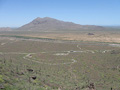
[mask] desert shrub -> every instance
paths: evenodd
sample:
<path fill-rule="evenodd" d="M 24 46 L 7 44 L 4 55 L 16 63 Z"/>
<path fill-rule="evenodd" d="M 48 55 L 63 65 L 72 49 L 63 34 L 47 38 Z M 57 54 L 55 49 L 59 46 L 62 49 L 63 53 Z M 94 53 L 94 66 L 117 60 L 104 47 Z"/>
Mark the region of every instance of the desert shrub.
<path fill-rule="evenodd" d="M 4 82 L 3 77 L 4 76 L 0 75 L 0 83 Z"/>

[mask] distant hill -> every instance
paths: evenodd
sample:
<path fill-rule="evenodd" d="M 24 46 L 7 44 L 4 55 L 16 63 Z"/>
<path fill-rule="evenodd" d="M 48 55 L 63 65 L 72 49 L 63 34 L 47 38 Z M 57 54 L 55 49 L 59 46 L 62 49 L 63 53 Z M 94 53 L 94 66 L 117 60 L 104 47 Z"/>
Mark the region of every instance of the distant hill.
<path fill-rule="evenodd" d="M 103 27 L 115 29 L 120 29 L 120 26 L 105 26 Z"/>
<path fill-rule="evenodd" d="M 48 31 L 63 30 L 103 30 L 104 28 L 100 26 L 90 25 L 84 25 L 76 24 L 72 22 L 66 22 L 59 20 L 48 17 L 42 18 L 39 17 L 35 19 L 31 22 L 27 24 L 22 26 L 23 27 L 18 28 L 18 30 L 34 31 Z"/>
<path fill-rule="evenodd" d="M 9 27 L 0 27 L 0 31 L 10 31 L 13 30 Z"/>

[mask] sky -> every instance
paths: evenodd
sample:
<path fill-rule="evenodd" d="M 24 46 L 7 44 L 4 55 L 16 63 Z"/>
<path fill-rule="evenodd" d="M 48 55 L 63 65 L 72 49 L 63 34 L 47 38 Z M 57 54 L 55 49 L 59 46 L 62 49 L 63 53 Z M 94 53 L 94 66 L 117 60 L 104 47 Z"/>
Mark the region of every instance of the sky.
<path fill-rule="evenodd" d="M 49 17 L 54 18 L 59 20 L 68 21 L 83 25 L 120 25 L 120 0 L 0 0 L 0 27 L 19 27 L 30 22 L 34 19 L 38 17 Z"/>

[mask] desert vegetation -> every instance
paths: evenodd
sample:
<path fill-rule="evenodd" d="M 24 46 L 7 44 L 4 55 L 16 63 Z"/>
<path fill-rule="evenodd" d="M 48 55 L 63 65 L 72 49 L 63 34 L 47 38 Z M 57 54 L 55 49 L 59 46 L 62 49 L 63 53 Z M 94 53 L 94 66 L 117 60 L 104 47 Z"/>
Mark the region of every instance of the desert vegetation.
<path fill-rule="evenodd" d="M 1 43 L 0 48 L 0 88 L 3 90 L 113 90 L 119 90 L 120 88 L 120 66 L 119 57 L 120 59 L 119 47 L 115 47 L 110 45 L 110 43 L 100 43 L 96 42 L 92 43 L 88 42 L 74 42 L 62 41 L 60 42 L 56 41 L 52 42 L 37 40 L 21 39 L 10 37 L 12 38 L 1 38 L 0 43 Z"/>

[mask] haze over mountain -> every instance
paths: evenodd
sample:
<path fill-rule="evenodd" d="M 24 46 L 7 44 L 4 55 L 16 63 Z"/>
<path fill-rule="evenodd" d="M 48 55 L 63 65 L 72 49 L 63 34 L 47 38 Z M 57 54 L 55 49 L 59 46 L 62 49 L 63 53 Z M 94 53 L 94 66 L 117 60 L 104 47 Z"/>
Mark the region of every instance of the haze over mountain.
<path fill-rule="evenodd" d="M 23 27 L 18 28 L 18 30 L 34 31 L 48 31 L 63 30 L 103 30 L 104 28 L 100 26 L 90 25 L 84 25 L 76 24 L 72 22 L 67 22 L 55 19 L 48 17 L 41 18 L 39 17 L 35 19 L 31 22 L 27 24 L 22 26 Z"/>

